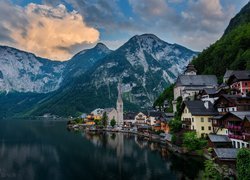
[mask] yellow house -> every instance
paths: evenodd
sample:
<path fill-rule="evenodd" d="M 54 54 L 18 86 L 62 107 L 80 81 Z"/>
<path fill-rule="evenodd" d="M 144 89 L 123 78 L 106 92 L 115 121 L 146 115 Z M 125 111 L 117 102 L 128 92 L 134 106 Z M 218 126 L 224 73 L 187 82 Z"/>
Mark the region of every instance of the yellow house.
<path fill-rule="evenodd" d="M 208 135 L 209 133 L 213 133 L 212 122 L 211 118 L 219 113 L 217 111 L 213 106 L 212 103 L 208 101 L 200 101 L 196 100 L 194 101 L 184 101 L 181 109 L 182 113 L 181 117 L 182 123 L 182 127 L 185 129 L 192 130 L 196 131 L 198 137 L 200 137 Z"/>

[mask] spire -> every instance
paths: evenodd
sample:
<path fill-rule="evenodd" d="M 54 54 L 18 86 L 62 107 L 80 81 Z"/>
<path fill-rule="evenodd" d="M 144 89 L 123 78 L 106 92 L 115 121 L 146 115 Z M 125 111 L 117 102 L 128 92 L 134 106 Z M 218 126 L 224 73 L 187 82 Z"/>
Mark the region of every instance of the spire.
<path fill-rule="evenodd" d="M 193 64 L 189 63 L 185 71 L 184 72 L 185 75 L 196 75 L 197 71 L 194 66 Z"/>
<path fill-rule="evenodd" d="M 118 97 L 117 102 L 122 102 L 122 87 L 120 81 L 119 81 L 118 85 L 117 89 L 118 87 Z"/>

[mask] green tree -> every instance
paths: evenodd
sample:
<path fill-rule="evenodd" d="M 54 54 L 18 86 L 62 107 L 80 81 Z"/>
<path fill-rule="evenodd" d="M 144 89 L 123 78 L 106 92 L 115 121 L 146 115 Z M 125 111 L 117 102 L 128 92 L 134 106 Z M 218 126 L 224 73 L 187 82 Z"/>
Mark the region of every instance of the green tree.
<path fill-rule="evenodd" d="M 95 119 L 94 121 L 95 125 L 100 125 L 101 124 L 100 121 L 101 120 Z"/>
<path fill-rule="evenodd" d="M 181 96 L 177 98 L 177 103 L 176 105 L 177 111 L 174 116 L 174 119 L 173 119 L 169 122 L 170 132 L 173 133 L 179 132 L 182 128 L 181 115 L 181 108 L 182 102 L 182 98 Z"/>
<path fill-rule="evenodd" d="M 179 132 L 180 131 L 182 127 L 182 123 L 180 119 L 173 119 L 169 121 L 170 132 L 173 133 Z"/>
<path fill-rule="evenodd" d="M 238 179 L 243 180 L 249 180 L 250 178 L 250 149 L 243 148 L 241 149 L 240 149 L 237 155 L 237 161 L 236 166 L 238 175 Z"/>
<path fill-rule="evenodd" d="M 102 124 L 105 128 L 107 125 L 108 117 L 106 112 L 104 112 L 101 120 L 102 122 Z"/>
<path fill-rule="evenodd" d="M 183 142 L 184 148 L 185 146 L 188 150 L 192 151 L 197 150 L 199 150 L 205 147 L 207 143 L 207 141 L 197 137 L 196 132 L 195 132 L 191 131 L 193 132 L 188 132 L 184 133 Z"/>
<path fill-rule="evenodd" d="M 207 160 L 203 163 L 205 164 L 205 168 L 202 179 L 205 180 L 217 180 L 222 179 L 222 178 L 219 173 L 216 169 L 216 167 L 215 163 L 211 160 Z"/>
<path fill-rule="evenodd" d="M 110 124 L 113 128 L 116 124 L 116 122 L 114 118 L 110 121 Z"/>

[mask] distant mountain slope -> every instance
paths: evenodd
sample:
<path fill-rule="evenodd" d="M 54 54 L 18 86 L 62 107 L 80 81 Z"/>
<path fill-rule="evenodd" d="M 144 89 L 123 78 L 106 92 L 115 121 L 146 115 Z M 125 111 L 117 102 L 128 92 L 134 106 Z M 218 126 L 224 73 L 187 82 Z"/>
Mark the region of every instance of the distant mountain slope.
<path fill-rule="evenodd" d="M 241 10 L 235 17 L 231 19 L 229 24 L 224 33 L 224 35 L 228 34 L 229 32 L 238 27 L 242 25 L 244 25 L 248 23 L 250 23 L 250 3 L 248 3 L 248 4 L 244 6 Z"/>
<path fill-rule="evenodd" d="M 26 92 L 45 93 L 53 91 L 59 88 L 61 83 L 63 79 L 62 75 L 65 67 L 65 63 L 50 60 L 37 57 L 33 54 L 21 51 L 14 48 L 4 46 L 0 46 L 0 92 L 9 92 L 13 91 L 20 92 Z"/>
<path fill-rule="evenodd" d="M 215 74 L 221 79 L 227 69 L 232 69 L 239 70 L 250 69 L 250 2 L 244 7 L 243 7 L 241 11 L 231 20 L 229 25 L 221 39 L 206 49 L 195 59 L 192 62 L 198 70 L 198 73 L 207 74 Z"/>
<path fill-rule="evenodd" d="M 155 98 L 164 88 L 173 83 L 178 75 L 192 58 L 197 55 L 197 53 L 179 45 L 166 43 L 154 35 L 150 34 L 144 34 L 144 35 L 132 37 L 128 42 L 115 51 L 109 54 L 97 62 L 85 73 L 75 78 L 65 87 L 57 91 L 54 96 L 50 97 L 49 100 L 38 105 L 31 113 L 34 115 L 42 115 L 46 113 L 50 113 L 60 115 L 62 116 L 75 114 L 79 112 L 87 112 L 98 107 L 114 107 L 117 96 L 117 84 L 120 79 L 122 82 L 123 98 L 125 102 L 125 110 L 134 110 L 143 107 L 151 106 Z"/>
<path fill-rule="evenodd" d="M 94 48 L 84 50 L 78 53 L 69 60 L 65 69 L 64 75 L 65 73 L 65 79 L 67 79 L 71 77 L 75 77 L 80 75 L 87 71 L 90 68 L 99 60 L 100 60 L 112 52 L 112 50 L 108 49 L 108 47 L 102 43 L 98 43 Z"/>

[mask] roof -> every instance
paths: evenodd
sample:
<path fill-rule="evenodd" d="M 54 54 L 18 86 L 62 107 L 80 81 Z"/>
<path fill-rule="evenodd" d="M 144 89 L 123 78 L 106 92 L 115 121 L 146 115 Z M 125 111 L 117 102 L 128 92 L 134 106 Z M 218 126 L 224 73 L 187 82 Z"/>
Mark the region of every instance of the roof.
<path fill-rule="evenodd" d="M 234 112 L 230 112 L 230 113 L 243 120 L 246 116 L 249 117 L 250 115 L 250 111 L 238 111 Z"/>
<path fill-rule="evenodd" d="M 216 88 L 204 88 L 203 91 L 204 91 L 208 94 L 216 94 L 217 92 Z"/>
<path fill-rule="evenodd" d="M 149 114 L 149 116 L 154 117 L 164 117 L 165 115 L 163 112 L 159 111 L 150 111 Z"/>
<path fill-rule="evenodd" d="M 230 102 L 236 105 L 240 105 L 241 104 L 246 105 L 250 105 L 250 97 L 243 97 L 240 95 L 236 95 L 222 94 L 215 102 L 216 105 L 222 98 L 224 98 Z M 249 100 L 249 103 L 244 103 L 246 102 L 241 103 L 240 100 L 245 100 L 243 99 L 248 100 Z"/>
<path fill-rule="evenodd" d="M 109 113 L 113 111 L 114 110 L 116 109 L 114 108 L 106 108 L 105 107 L 104 112 Z"/>
<path fill-rule="evenodd" d="M 231 140 L 227 137 L 229 136 L 224 135 L 220 135 L 210 134 L 208 136 L 211 142 L 231 142 Z"/>
<path fill-rule="evenodd" d="M 250 122 L 250 115 L 246 115 L 245 118 L 247 120 Z"/>
<path fill-rule="evenodd" d="M 243 70 L 239 71 L 233 71 L 229 77 L 229 79 L 232 75 L 233 76 L 239 80 L 249 80 L 250 78 L 250 70 Z"/>
<path fill-rule="evenodd" d="M 194 65 L 189 63 L 184 73 L 195 71 L 193 72 L 197 72 L 197 71 L 194 66 Z"/>
<path fill-rule="evenodd" d="M 168 117 L 174 117 L 174 113 L 166 113 L 164 114 Z"/>
<path fill-rule="evenodd" d="M 215 153 L 218 158 L 223 159 L 236 159 L 237 155 L 237 153 L 239 149 L 233 148 L 214 148 Z"/>
<path fill-rule="evenodd" d="M 181 75 L 177 78 L 176 85 L 179 86 L 217 86 L 217 77 L 214 75 Z"/>
<path fill-rule="evenodd" d="M 232 74 L 234 71 L 232 70 L 227 70 L 224 75 L 224 78 L 229 78 Z"/>
<path fill-rule="evenodd" d="M 206 102 L 202 101 L 197 100 L 193 101 L 184 101 L 184 104 L 188 109 L 192 115 L 217 115 L 218 113 L 216 109 L 214 108 L 212 103 L 211 102 L 207 102 L 208 104 L 208 108 L 206 108 L 204 104 Z M 184 107 L 183 108 L 184 110 Z"/>
<path fill-rule="evenodd" d="M 133 112 L 127 112 L 126 114 L 125 112 L 123 118 L 124 116 L 124 120 L 132 120 L 130 119 L 134 120 L 136 115 L 139 113 Z"/>

